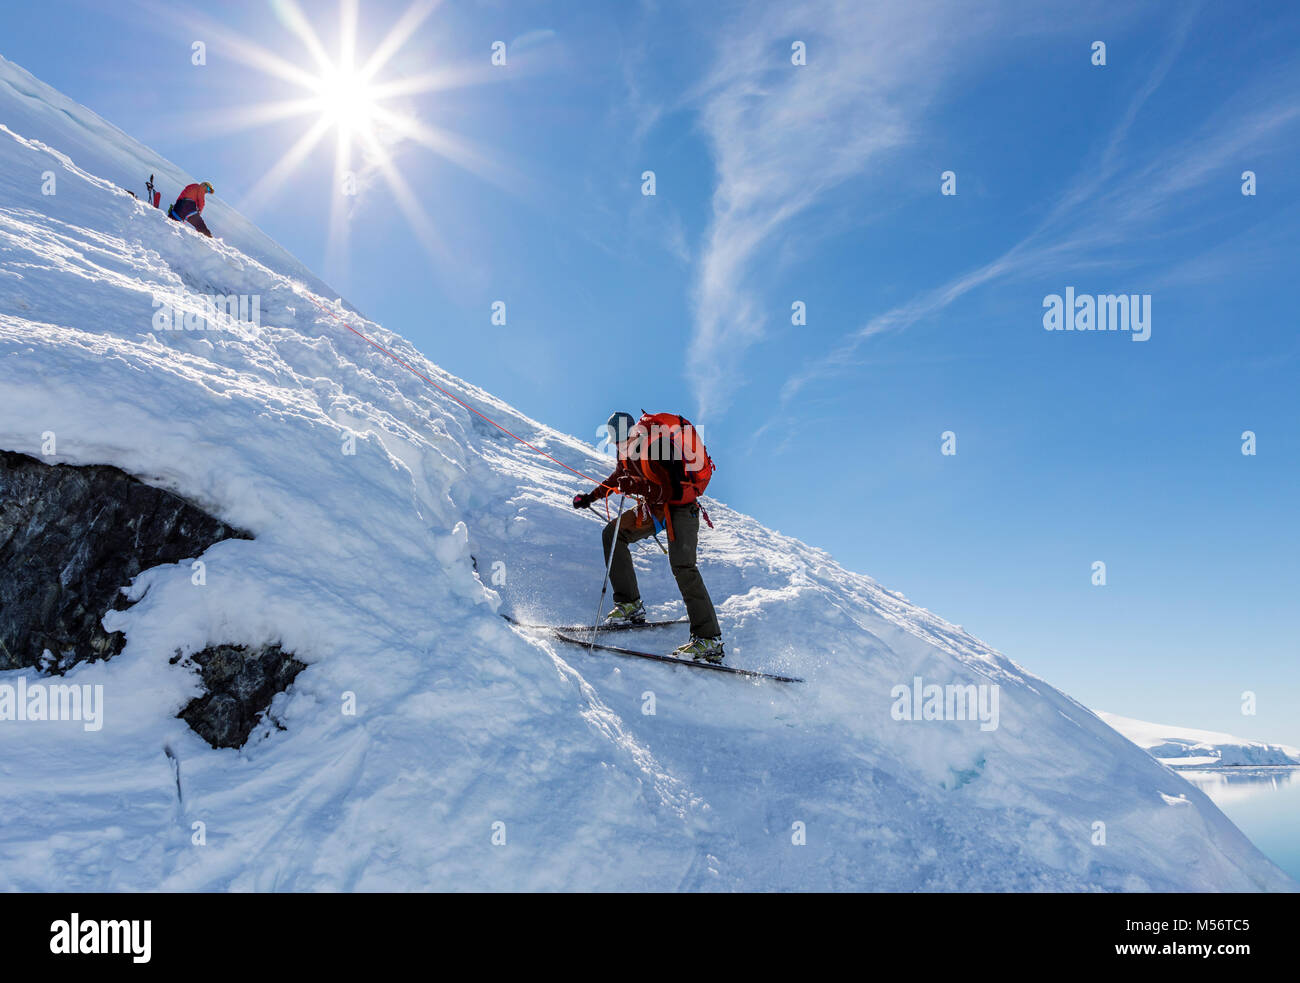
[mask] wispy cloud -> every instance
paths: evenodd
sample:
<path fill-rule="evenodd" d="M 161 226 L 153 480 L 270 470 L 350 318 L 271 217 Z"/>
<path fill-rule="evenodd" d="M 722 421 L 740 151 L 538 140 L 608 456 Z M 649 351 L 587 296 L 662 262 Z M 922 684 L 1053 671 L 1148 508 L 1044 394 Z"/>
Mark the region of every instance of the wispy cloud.
<path fill-rule="evenodd" d="M 886 4 L 816 0 L 808 3 L 771 6 L 759 16 L 723 30 L 719 60 L 699 92 L 702 128 L 714 154 L 717 174 L 710 227 L 704 241 L 695 296 L 697 371 L 692 380 L 703 415 L 724 407 L 734 393 L 739 363 L 747 349 L 762 337 L 764 318 L 752 291 L 756 258 L 782 228 L 822 200 L 829 190 L 860 174 L 916 137 L 915 123 L 941 86 L 994 27 L 997 15 L 970 4 L 962 8 L 960 35 L 952 25 L 951 9 L 930 3 Z M 807 65 L 791 64 L 791 44 L 797 40 L 806 44 Z"/>
<path fill-rule="evenodd" d="M 1196 222 L 1196 199 L 1188 199 L 1187 192 L 1229 173 L 1300 120 L 1300 100 L 1292 95 L 1296 87 L 1272 81 L 1269 98 L 1262 92 L 1244 91 L 1209 115 L 1196 131 L 1180 142 L 1163 145 L 1143 158 L 1124 151 L 1127 139 L 1143 108 L 1168 73 L 1183 48 L 1195 12 L 1188 13 L 1170 39 L 1163 54 L 1106 139 L 1098 154 L 1081 167 L 1078 175 L 1031 232 L 999 256 L 868 320 L 828 353 L 808 363 L 788 378 L 781 391 L 781 405 L 786 406 L 813 382 L 853 367 L 857 352 L 866 340 L 885 332 L 902 330 L 941 312 L 968 293 L 994 281 L 1058 270 L 1070 264 L 1139 264 L 1157 230 L 1167 233 L 1179 227 L 1170 220 L 1182 209 Z"/>

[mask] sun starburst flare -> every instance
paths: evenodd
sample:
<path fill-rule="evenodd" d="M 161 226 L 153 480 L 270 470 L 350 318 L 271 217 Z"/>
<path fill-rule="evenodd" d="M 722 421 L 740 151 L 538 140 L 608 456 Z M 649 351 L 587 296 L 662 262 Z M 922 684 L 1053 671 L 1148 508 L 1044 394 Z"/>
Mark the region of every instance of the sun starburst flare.
<path fill-rule="evenodd" d="M 478 70 L 445 66 L 413 76 L 384 79 L 384 71 L 438 6 L 440 0 L 414 0 L 370 54 L 358 64 L 357 51 L 358 0 L 341 0 L 339 10 L 339 51 L 332 56 L 296 0 L 272 0 L 276 17 L 300 40 L 312 64 L 307 69 L 215 24 L 204 24 L 205 30 L 222 42 L 224 50 L 246 66 L 302 89 L 302 96 L 231 109 L 223 123 L 233 129 L 249 129 L 305 118 L 307 126 L 275 163 L 237 203 L 241 211 L 254 212 L 275 200 L 286 184 L 331 132 L 335 137 L 334 184 L 331 196 L 326 265 L 345 266 L 348 240 L 347 203 L 361 181 L 352 164 L 358 149 L 364 158 L 364 172 L 378 174 L 426 252 L 438 263 L 450 258 L 422 202 L 398 170 L 391 151 L 408 140 L 493 183 L 505 185 L 512 177 L 464 138 L 418 120 L 394 101 L 476 83 L 487 77 Z"/>

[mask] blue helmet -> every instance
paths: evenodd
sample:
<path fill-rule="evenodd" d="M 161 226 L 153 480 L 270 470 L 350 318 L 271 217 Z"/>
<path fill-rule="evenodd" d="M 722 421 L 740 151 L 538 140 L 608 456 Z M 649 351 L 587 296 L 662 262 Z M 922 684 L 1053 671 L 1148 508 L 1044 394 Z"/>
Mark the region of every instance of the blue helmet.
<path fill-rule="evenodd" d="M 606 426 L 609 432 L 610 441 L 617 446 L 621 446 L 627 443 L 629 433 L 636 424 L 637 420 L 631 414 L 619 411 L 612 414 L 607 421 Z"/>

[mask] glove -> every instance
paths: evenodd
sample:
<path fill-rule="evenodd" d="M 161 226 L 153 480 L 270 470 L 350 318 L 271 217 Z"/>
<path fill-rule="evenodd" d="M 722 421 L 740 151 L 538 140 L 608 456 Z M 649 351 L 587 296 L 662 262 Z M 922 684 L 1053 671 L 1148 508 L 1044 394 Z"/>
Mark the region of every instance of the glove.
<path fill-rule="evenodd" d="M 622 475 L 615 481 L 615 485 L 619 492 L 626 495 L 645 495 L 647 491 L 649 484 L 645 479 L 630 475 Z"/>
<path fill-rule="evenodd" d="M 579 494 L 574 496 L 573 501 L 573 509 L 580 510 L 590 507 L 593 498 L 588 494 Z"/>

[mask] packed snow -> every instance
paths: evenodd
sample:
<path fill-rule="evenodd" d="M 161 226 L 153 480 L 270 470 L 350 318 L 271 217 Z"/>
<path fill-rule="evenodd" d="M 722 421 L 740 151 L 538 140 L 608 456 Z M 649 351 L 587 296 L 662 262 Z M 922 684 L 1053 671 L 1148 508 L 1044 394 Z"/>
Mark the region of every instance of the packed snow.
<path fill-rule="evenodd" d="M 344 328 L 343 319 L 508 429 L 594 477 L 609 466 L 599 449 L 526 418 L 501 400 L 445 373 L 401 337 L 361 316 L 218 197 L 204 214 L 221 241 L 208 241 L 123 192 L 155 173 L 168 201 L 191 177 L 3 58 L 0 62 L 0 446 L 61 464 L 109 463 L 187 498 L 256 538 L 218 543 L 205 553 L 206 585 L 194 585 L 189 562 L 148 570 L 127 588 L 138 603 L 105 619 L 128 638 L 118 657 L 74 668 L 65 681 L 104 687 L 103 724 L 0 721 L 0 890 L 65 890 L 1293 890 L 1297 886 L 1254 847 L 1205 796 L 1073 700 L 973 637 L 813 549 L 711 499 L 715 530 L 702 534 L 701 565 L 725 628 L 729 663 L 804 677 L 805 684 L 769 683 L 593 653 L 506 624 L 500 611 L 531 621 L 578 624 L 591 618 L 602 577 L 598 520 L 569 506 L 581 482 L 456 404 Z M 308 665 L 241 751 L 211 749 L 174 715 L 199 690 L 195 673 L 169 660 L 214 644 L 279 642 Z M 997 697 L 995 717 L 909 720 L 912 685 L 975 686 Z M 206 295 L 259 297 L 260 328 L 208 311 L 211 330 L 161 330 L 156 302 L 197 317 Z M 649 543 L 636 562 L 652 618 L 683 613 L 666 561 Z M 685 639 L 678 628 L 637 632 L 638 643 L 664 650 Z M 725 499 L 727 447 L 710 447 L 721 468 L 710 490 Z M 0 672 L 0 684 L 40 683 L 34 671 Z"/>
<path fill-rule="evenodd" d="M 1187 768 L 1266 766 L 1300 766 L 1300 749 L 1287 746 L 1250 740 L 1219 732 L 1196 730 L 1147 722 L 1097 710 L 1099 717 L 1134 743 L 1162 762 L 1172 767 Z"/>

